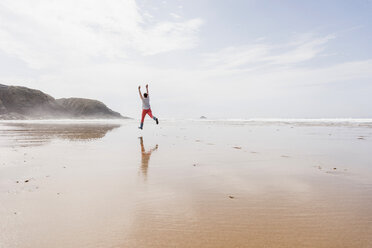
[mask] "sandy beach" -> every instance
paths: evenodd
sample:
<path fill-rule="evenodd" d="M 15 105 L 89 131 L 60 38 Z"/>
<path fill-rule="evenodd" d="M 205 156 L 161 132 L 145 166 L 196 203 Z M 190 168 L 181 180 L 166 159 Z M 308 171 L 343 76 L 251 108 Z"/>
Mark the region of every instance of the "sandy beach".
<path fill-rule="evenodd" d="M 318 120 L 310 121 L 292 120 L 218 121 L 206 120 L 162 121 L 158 127 L 148 120 L 143 131 L 137 129 L 138 121 L 130 120 L 114 121 L 0 121 L 0 248 L 59 247 L 239 247 L 345 247 L 365 248 L 372 247 L 372 121 L 332 121 Z"/>

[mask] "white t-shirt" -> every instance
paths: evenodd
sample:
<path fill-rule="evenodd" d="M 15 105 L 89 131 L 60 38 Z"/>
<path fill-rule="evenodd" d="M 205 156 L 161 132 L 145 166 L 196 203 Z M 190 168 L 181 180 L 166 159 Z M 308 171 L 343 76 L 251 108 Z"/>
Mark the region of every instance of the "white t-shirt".
<path fill-rule="evenodd" d="M 150 103 L 149 96 L 148 94 L 147 98 L 143 97 L 142 102 L 142 108 L 145 109 L 150 109 Z"/>

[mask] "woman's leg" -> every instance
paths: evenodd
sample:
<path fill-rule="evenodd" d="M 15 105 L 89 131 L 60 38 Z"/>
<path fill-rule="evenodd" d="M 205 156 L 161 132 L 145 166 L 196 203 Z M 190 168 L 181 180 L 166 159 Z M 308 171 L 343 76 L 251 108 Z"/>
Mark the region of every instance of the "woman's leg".
<path fill-rule="evenodd" d="M 148 115 L 157 122 L 156 123 L 156 124 L 160 123 L 158 122 L 158 118 L 156 118 L 156 117 L 152 115 L 152 112 L 150 108 L 148 111 Z"/>
<path fill-rule="evenodd" d="M 148 109 L 147 113 L 152 119 L 153 117 L 151 109 Z"/>
<path fill-rule="evenodd" d="M 142 129 L 143 127 L 144 119 L 147 112 L 147 110 L 143 109 L 142 112 L 142 116 L 140 126 L 139 128 Z"/>

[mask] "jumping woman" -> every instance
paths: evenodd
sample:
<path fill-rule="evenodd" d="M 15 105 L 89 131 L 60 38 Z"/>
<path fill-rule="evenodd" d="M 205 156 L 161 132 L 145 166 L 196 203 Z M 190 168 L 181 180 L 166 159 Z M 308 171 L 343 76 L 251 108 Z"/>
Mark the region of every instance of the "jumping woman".
<path fill-rule="evenodd" d="M 149 100 L 148 84 L 146 84 L 146 93 L 143 94 L 143 97 L 141 91 L 141 86 L 138 86 L 139 94 L 142 101 L 142 115 L 141 122 L 139 128 L 139 129 L 143 129 L 144 120 L 147 113 L 152 119 L 154 119 L 156 122 L 157 125 L 159 123 L 158 118 L 154 117 L 152 114 L 152 113 Z"/>

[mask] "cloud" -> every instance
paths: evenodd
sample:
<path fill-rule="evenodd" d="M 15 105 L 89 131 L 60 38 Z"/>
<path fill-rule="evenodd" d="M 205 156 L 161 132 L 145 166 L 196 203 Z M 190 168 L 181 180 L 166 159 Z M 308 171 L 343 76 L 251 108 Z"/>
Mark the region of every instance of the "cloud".
<path fill-rule="evenodd" d="M 197 45 L 198 41 L 197 35 L 203 22 L 198 18 L 181 21 L 156 21 L 149 17 L 149 13 L 141 11 L 134 0 L 114 0 L 110 1 L 90 0 L 84 0 L 76 1 L 72 0 L 58 1 L 39 0 L 33 1 L 21 0 L 17 1 L 3 0 L 1 4 L 0 19 L 0 49 L 25 61 L 33 68 L 39 69 L 64 64 L 89 61 L 94 58 L 113 60 L 118 59 L 125 59 L 132 55 L 145 56 L 178 50 L 189 49 Z"/>
<path fill-rule="evenodd" d="M 173 13 L 170 13 L 170 16 L 176 19 L 182 18 L 181 17 L 181 16 L 177 14 Z"/>
<path fill-rule="evenodd" d="M 324 58 L 328 42 L 336 38 L 333 34 L 322 36 L 316 36 L 312 34 L 306 33 L 294 37 L 286 42 L 273 44 L 265 41 L 267 39 L 261 39 L 252 44 L 242 46 L 228 47 L 214 53 L 205 54 L 203 63 L 209 79 L 218 80 L 227 80 L 255 85 L 256 88 L 265 87 L 296 86 L 324 84 L 331 83 L 372 78 L 372 60 L 339 61 L 332 63 L 324 63 L 320 66 L 315 63 L 310 63 L 312 60 Z"/>
<path fill-rule="evenodd" d="M 271 104 L 272 99 L 280 99 L 277 105 L 285 105 L 286 97 L 291 94 L 302 96 L 315 89 L 323 89 L 322 95 L 332 93 L 332 88 L 337 90 L 338 84 L 346 84 L 362 85 L 372 79 L 372 60 L 368 59 L 363 60 L 343 61 L 332 59 L 327 61 L 327 50 L 328 42 L 336 38 L 333 34 L 322 36 L 303 34 L 294 37 L 282 43 L 271 43 L 264 39 L 257 40 L 252 44 L 248 44 L 241 46 L 229 46 L 213 53 L 203 54 L 203 66 L 193 72 L 194 79 L 187 82 L 197 82 L 199 91 L 192 94 L 197 97 L 202 98 L 206 91 L 213 94 L 208 94 L 209 99 L 215 98 L 212 102 L 219 103 L 218 99 L 224 99 L 224 108 L 234 103 L 243 106 L 248 102 L 262 101 L 266 100 L 265 104 Z M 270 112 L 271 107 L 265 110 L 261 108 L 261 112 Z M 300 109 L 301 104 L 292 107 Z M 246 112 L 252 111 L 247 108 Z"/>
<path fill-rule="evenodd" d="M 202 23 L 201 19 L 193 19 L 188 21 L 178 23 L 170 22 L 163 22 L 158 24 L 152 28 L 141 34 L 141 37 L 135 41 L 135 47 L 144 55 L 152 55 L 160 53 L 165 52 L 183 49 L 189 49 L 194 47 L 197 43 L 197 38 L 196 34 L 198 30 Z"/>
<path fill-rule="evenodd" d="M 214 53 L 205 54 L 205 65 L 210 67 L 211 66 L 227 69 L 246 69 L 258 67 L 272 66 L 273 65 L 284 66 L 293 65 L 313 59 L 323 51 L 327 42 L 335 37 L 334 35 L 330 35 L 323 37 L 315 37 L 308 35 L 302 35 L 294 38 L 295 39 L 283 44 L 257 43 L 241 46 L 230 46 Z"/>

